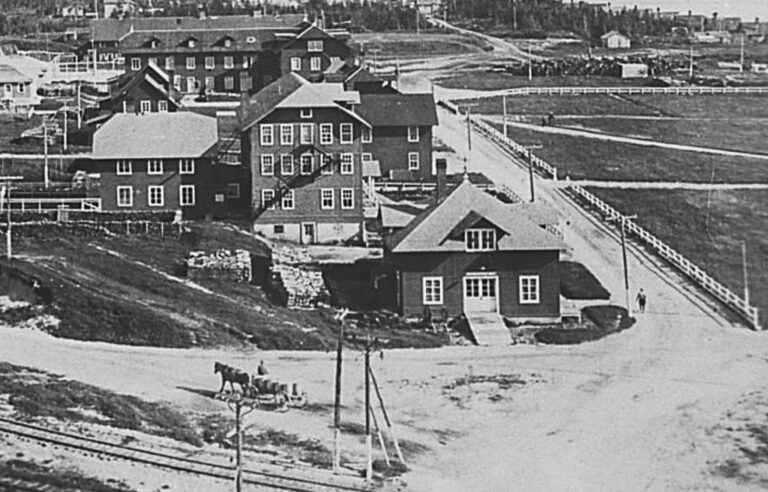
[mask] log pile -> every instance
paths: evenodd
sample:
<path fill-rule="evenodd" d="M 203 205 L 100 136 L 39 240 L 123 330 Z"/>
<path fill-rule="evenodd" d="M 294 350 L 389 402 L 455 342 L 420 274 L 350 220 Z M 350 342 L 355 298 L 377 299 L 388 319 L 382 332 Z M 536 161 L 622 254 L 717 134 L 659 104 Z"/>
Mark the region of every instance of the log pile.
<path fill-rule="evenodd" d="M 253 278 L 251 254 L 243 249 L 232 250 L 220 249 L 210 254 L 200 251 L 190 252 L 187 261 L 187 275 L 191 280 L 214 279 L 242 283 L 250 283 Z"/>
<path fill-rule="evenodd" d="M 329 295 L 321 271 L 308 269 L 286 264 L 276 264 L 273 268 L 273 272 L 278 273 L 282 281 L 284 287 L 287 293 L 287 307 L 315 307 L 320 300 L 327 299 Z"/>

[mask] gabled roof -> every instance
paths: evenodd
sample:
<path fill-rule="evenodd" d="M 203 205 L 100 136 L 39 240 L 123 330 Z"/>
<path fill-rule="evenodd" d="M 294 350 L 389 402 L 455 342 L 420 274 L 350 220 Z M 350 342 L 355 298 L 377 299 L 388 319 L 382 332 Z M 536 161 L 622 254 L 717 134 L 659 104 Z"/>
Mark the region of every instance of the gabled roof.
<path fill-rule="evenodd" d="M 241 49 L 260 50 L 263 43 L 274 40 L 274 31 L 259 29 L 239 29 L 230 31 L 213 30 L 209 31 L 201 30 L 176 30 L 145 32 L 141 30 L 127 33 L 121 42 L 121 49 L 127 53 L 151 49 L 149 44 L 152 39 L 158 40 L 158 45 L 162 51 L 170 51 L 174 52 L 189 51 L 231 50 L 224 47 L 223 39 L 229 38 L 233 40 L 233 44 Z M 189 48 L 187 44 L 190 39 L 196 40 L 195 48 Z"/>
<path fill-rule="evenodd" d="M 438 120 L 434 98 L 432 94 L 385 94 L 374 93 L 360 95 L 361 101 L 358 113 L 375 127 L 380 126 L 434 126 L 438 124 Z"/>
<path fill-rule="evenodd" d="M 164 113 L 151 113 L 140 115 L 129 113 L 117 113 L 93 134 L 93 159 L 106 159 L 175 158 L 199 158 L 216 145 L 218 138 L 216 118 L 185 111 Z"/>
<path fill-rule="evenodd" d="M 293 72 L 289 73 L 273 82 L 251 97 L 242 129 L 244 130 L 256 124 L 276 109 L 285 108 L 309 109 L 314 108 L 336 108 L 348 114 L 367 126 L 371 125 L 365 120 L 342 104 L 359 104 L 359 95 L 353 91 L 346 91 L 342 84 L 330 83 L 318 83 L 312 84 Z"/>
<path fill-rule="evenodd" d="M 562 241 L 530 220 L 525 213 L 511 214 L 508 206 L 470 183 L 465 181 L 444 198 L 420 214 L 404 228 L 391 236 L 386 242 L 387 248 L 394 253 L 419 252 L 462 252 L 466 250 L 463 240 L 449 237 L 456 227 L 468 221 L 472 223 L 486 221 L 494 225 L 502 232 L 497 242 L 497 251 L 516 251 L 561 250 L 567 247 Z"/>
<path fill-rule="evenodd" d="M 613 36 L 620 36 L 625 38 L 629 38 L 627 36 L 620 32 L 615 30 L 613 30 L 606 33 L 600 37 L 602 41 L 602 39 L 606 39 Z"/>

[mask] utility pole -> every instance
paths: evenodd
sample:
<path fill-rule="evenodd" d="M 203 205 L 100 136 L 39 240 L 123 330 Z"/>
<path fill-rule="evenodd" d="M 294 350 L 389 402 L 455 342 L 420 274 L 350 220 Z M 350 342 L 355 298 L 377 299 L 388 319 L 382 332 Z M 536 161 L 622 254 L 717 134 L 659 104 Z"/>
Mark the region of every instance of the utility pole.
<path fill-rule="evenodd" d="M 11 261 L 12 258 L 12 229 L 11 206 L 11 181 L 19 181 L 24 178 L 21 176 L 2 176 L 0 178 L 4 183 L 4 190 L 6 209 L 7 226 L 6 233 L 6 258 Z"/>
<path fill-rule="evenodd" d="M 419 4 L 418 0 L 416 0 L 415 3 L 415 12 L 416 32 L 418 36 L 420 34 L 419 17 Z"/>
<path fill-rule="evenodd" d="M 82 129 L 82 114 L 81 91 L 81 84 L 79 80 L 77 83 L 77 125 L 78 129 Z"/>
<path fill-rule="evenodd" d="M 693 47 L 691 44 L 689 54 L 689 79 L 692 81 L 694 74 L 693 53 Z"/>
<path fill-rule="evenodd" d="M 239 400 L 235 404 L 236 435 L 236 461 L 235 488 L 236 492 L 242 492 L 242 442 L 241 419 L 241 404 Z"/>
<path fill-rule="evenodd" d="M 743 271 L 744 293 L 744 297 L 745 305 L 749 307 L 750 301 L 749 287 L 748 280 L 748 271 L 747 258 L 746 241 L 742 241 L 742 261 Z"/>
<path fill-rule="evenodd" d="M 334 445 L 333 468 L 334 473 L 339 473 L 341 469 L 340 465 L 341 447 L 340 413 L 341 395 L 342 354 L 343 335 L 344 327 L 344 320 L 348 313 L 347 308 L 337 316 L 339 323 L 339 330 L 337 342 L 336 367 L 335 384 L 334 411 Z"/>
<path fill-rule="evenodd" d="M 43 118 L 44 144 L 44 187 L 46 190 L 49 186 L 49 174 L 48 151 L 48 138 L 47 119 L 44 115 Z"/>
<path fill-rule="evenodd" d="M 508 138 L 507 121 L 507 96 L 503 94 L 502 98 L 503 104 L 503 134 L 505 139 Z"/>
<path fill-rule="evenodd" d="M 63 125 L 63 149 L 65 152 L 68 148 L 68 111 L 68 107 L 65 101 L 63 108 L 63 114 L 64 118 Z"/>
<path fill-rule="evenodd" d="M 535 202 L 535 188 L 534 183 L 533 160 L 533 155 L 532 150 L 544 148 L 542 144 L 530 144 L 523 147 L 526 149 L 527 160 L 528 162 L 529 180 L 530 188 L 530 202 L 533 203 Z"/>
<path fill-rule="evenodd" d="M 529 81 L 531 81 L 533 77 L 532 64 L 531 45 L 529 43 L 528 50 L 529 59 L 528 68 L 528 77 Z"/>
<path fill-rule="evenodd" d="M 743 73 L 744 69 L 745 59 L 745 54 L 744 35 L 742 32 L 741 36 L 741 40 L 740 45 L 741 43 L 740 58 L 740 73 Z"/>
<path fill-rule="evenodd" d="M 636 219 L 638 215 L 631 215 L 627 216 L 623 215 L 615 219 L 620 221 L 620 231 L 622 254 L 623 272 L 624 276 L 625 298 L 625 306 L 629 317 L 632 315 L 632 306 L 630 300 L 630 291 L 628 271 L 628 265 L 626 247 L 626 234 L 625 229 L 627 220 Z"/>
<path fill-rule="evenodd" d="M 366 461 L 366 470 L 365 474 L 366 480 L 370 482 L 372 479 L 372 450 L 371 419 L 370 390 L 370 359 L 371 345 L 370 334 L 367 334 L 365 353 L 365 431 L 366 435 L 365 438 L 367 458 Z"/>
<path fill-rule="evenodd" d="M 517 12 L 516 5 L 516 1 L 512 0 L 512 4 L 513 22 L 513 30 L 516 32 L 518 29 Z"/>
<path fill-rule="evenodd" d="M 474 103 L 469 103 L 461 104 L 465 109 L 466 122 L 467 130 L 467 154 L 465 160 L 465 167 L 464 171 L 466 174 L 469 170 L 471 161 L 471 153 L 472 149 L 471 140 L 471 108 L 480 104 L 476 102 Z"/>

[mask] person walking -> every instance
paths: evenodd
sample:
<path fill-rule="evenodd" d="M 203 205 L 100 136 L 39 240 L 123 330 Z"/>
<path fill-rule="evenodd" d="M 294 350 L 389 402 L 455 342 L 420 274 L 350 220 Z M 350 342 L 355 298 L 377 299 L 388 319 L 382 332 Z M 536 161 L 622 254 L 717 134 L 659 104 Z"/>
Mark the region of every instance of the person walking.
<path fill-rule="evenodd" d="M 257 369 L 257 375 L 262 376 L 267 375 L 269 372 L 266 367 L 263 360 L 261 360 L 259 365 Z"/>
<path fill-rule="evenodd" d="M 647 300 L 647 296 L 643 288 L 641 288 L 638 293 L 636 297 L 639 312 L 644 313 L 645 311 Z"/>

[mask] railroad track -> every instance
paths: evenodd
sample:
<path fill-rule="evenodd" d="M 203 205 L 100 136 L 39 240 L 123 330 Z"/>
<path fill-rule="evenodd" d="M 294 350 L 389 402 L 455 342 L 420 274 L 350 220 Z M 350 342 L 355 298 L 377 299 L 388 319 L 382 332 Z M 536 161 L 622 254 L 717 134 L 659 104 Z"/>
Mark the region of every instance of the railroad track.
<path fill-rule="evenodd" d="M 223 480 L 234 480 L 235 471 L 232 467 L 140 448 L 118 444 L 55 430 L 49 428 L 5 418 L 0 418 L 0 436 L 5 435 L 25 440 L 36 441 L 48 445 L 106 457 L 110 459 L 117 459 L 182 473 Z M 360 479 L 330 475 L 319 478 L 277 471 L 243 469 L 243 484 L 258 487 L 259 490 L 282 490 L 301 492 L 347 491 L 354 492 L 367 492 L 372 490 L 372 486 L 367 485 Z"/>

